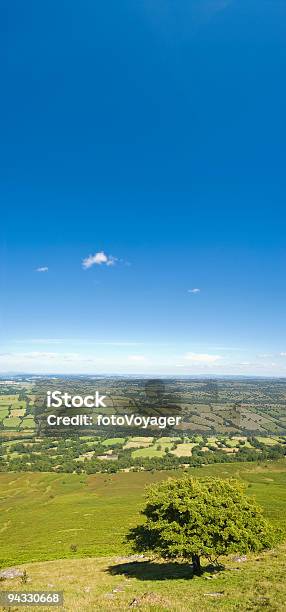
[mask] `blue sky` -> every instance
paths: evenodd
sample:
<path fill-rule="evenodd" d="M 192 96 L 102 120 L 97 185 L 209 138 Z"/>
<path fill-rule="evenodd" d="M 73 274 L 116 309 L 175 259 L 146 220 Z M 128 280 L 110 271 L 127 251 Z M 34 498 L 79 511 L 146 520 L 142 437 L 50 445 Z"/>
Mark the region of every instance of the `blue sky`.
<path fill-rule="evenodd" d="M 4 0 L 0 8 L 1 97 L 0 188 L 1 207 L 0 328 L 0 371 L 118 373 L 286 375 L 285 262 L 285 210 L 286 2 L 213 0 L 129 0 L 102 2 L 24 2 Z"/>

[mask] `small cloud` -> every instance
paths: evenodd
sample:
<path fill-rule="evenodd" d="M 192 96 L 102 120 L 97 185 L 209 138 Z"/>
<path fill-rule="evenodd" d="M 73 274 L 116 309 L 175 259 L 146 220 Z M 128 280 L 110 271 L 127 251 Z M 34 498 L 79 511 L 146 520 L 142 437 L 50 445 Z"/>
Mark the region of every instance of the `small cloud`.
<path fill-rule="evenodd" d="M 39 267 L 36 269 L 36 273 L 37 272 L 41 273 L 48 272 L 48 269 L 50 269 L 46 266 L 42 266 L 44 267 Z"/>
<path fill-rule="evenodd" d="M 94 254 L 95 255 L 90 255 L 82 261 L 82 266 L 84 269 L 88 269 L 94 265 L 102 265 L 111 266 L 115 265 L 118 260 L 115 257 L 106 255 L 103 251 L 101 251 Z"/>
<path fill-rule="evenodd" d="M 109 256 L 108 261 L 106 263 L 107 266 L 111 266 L 115 265 L 118 260 L 118 259 L 112 256 Z"/>
<path fill-rule="evenodd" d="M 196 294 L 201 292 L 200 288 L 191 288 L 193 289 L 188 289 L 188 293 Z"/>
<path fill-rule="evenodd" d="M 280 356 L 285 357 L 286 356 L 286 352 L 280 352 Z"/>
<path fill-rule="evenodd" d="M 129 355 L 128 358 L 129 361 L 138 362 L 146 361 L 145 360 L 145 356 L 143 355 Z"/>
<path fill-rule="evenodd" d="M 216 362 L 221 359 L 221 355 L 204 354 L 192 353 L 188 353 L 183 357 L 188 361 L 190 361 L 194 363 L 212 363 Z"/>

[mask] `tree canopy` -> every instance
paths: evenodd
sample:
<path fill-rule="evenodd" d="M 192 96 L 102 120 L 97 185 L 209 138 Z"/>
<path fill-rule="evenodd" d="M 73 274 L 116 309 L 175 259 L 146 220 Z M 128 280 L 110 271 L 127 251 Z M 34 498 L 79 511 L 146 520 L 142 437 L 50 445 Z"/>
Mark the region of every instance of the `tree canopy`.
<path fill-rule="evenodd" d="M 176 479 L 172 478 L 149 487 L 147 491 L 146 505 L 142 513 L 146 518 L 146 522 L 129 531 L 128 539 L 138 552 L 146 551 L 154 553 L 164 558 L 179 558 L 192 561 L 196 572 L 200 570 L 200 557 L 205 557 L 214 563 L 222 555 L 233 553 L 243 554 L 271 547 L 276 539 L 273 528 L 263 516 L 261 509 L 252 498 L 246 495 L 244 485 L 240 482 L 211 477 L 198 479 L 190 477 Z"/>

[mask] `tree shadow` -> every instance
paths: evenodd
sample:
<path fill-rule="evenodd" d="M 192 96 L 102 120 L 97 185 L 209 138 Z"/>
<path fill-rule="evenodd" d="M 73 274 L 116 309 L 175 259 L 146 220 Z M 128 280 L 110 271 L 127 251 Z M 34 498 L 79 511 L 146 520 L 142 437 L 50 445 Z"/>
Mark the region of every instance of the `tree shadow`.
<path fill-rule="evenodd" d="M 167 562 L 143 561 L 134 561 L 127 563 L 123 563 L 110 566 L 105 571 L 112 575 L 124 575 L 132 578 L 136 578 L 143 581 L 156 580 L 174 580 L 179 579 L 190 580 L 195 576 L 192 565 L 191 563 Z M 206 572 L 211 573 L 216 573 L 222 570 L 224 566 L 217 566 L 209 565 L 202 568 L 202 574 Z"/>

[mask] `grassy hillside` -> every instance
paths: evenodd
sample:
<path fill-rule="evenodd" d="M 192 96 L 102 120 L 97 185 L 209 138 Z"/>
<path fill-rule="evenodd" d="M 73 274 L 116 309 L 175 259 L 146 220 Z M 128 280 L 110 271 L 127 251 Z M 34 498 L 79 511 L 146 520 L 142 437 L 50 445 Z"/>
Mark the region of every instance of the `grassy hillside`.
<path fill-rule="evenodd" d="M 139 473 L 126 473 L 89 475 L 37 473 L 0 473 L 0 516 L 1 562 L 2 567 L 32 561 L 79 557 L 126 555 L 130 552 L 123 539 L 130 526 L 135 525 L 138 521 L 145 485 L 168 477 L 168 472 L 143 472 Z M 275 463 L 267 462 L 261 465 L 244 463 L 213 465 L 200 468 L 193 468 L 187 471 L 197 476 L 214 475 L 240 478 L 248 484 L 247 494 L 254 495 L 259 503 L 264 507 L 266 515 L 286 532 L 285 504 L 286 500 L 286 466 L 285 459 Z"/>
<path fill-rule="evenodd" d="M 45 562 L 25 565 L 28 579 L 27 584 L 22 584 L 20 578 L 5 581 L 3 589 L 8 590 L 63 590 L 65 601 L 64 610 L 75 612 L 83 610 L 87 612 L 114 610 L 121 611 L 134 608 L 144 611 L 164 612 L 168 611 L 181 612 L 208 612 L 212 610 L 239 611 L 256 611 L 267 610 L 273 612 L 282 612 L 285 608 L 286 595 L 285 572 L 286 568 L 285 547 L 281 546 L 277 550 L 257 555 L 249 555 L 244 562 L 235 561 L 233 557 L 224 559 L 225 569 L 217 573 L 206 572 L 200 577 L 192 577 L 189 566 L 169 563 L 149 562 L 143 559 L 136 560 L 120 557 L 66 560 Z M 32 612 L 35 608 L 25 607 L 25 610 Z M 44 612 L 48 608 L 40 607 Z"/>

